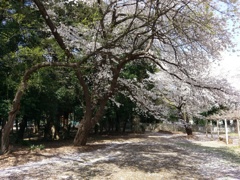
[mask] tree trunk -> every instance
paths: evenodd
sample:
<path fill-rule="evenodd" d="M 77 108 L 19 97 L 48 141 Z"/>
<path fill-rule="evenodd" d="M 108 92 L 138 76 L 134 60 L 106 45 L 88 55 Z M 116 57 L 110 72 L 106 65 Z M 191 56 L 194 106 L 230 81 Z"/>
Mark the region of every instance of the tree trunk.
<path fill-rule="evenodd" d="M 95 124 L 93 125 L 90 120 L 91 119 L 85 118 L 80 122 L 80 123 L 78 127 L 78 128 L 74 141 L 74 146 L 85 146 L 87 142 L 88 136 L 91 130 L 95 125 Z"/>
<path fill-rule="evenodd" d="M 7 122 L 5 118 L 3 118 L 1 123 L 2 129 L 3 129 L 6 123 Z"/>
<path fill-rule="evenodd" d="M 94 128 L 95 134 L 98 134 L 99 132 L 99 125 L 97 123 Z"/>
<path fill-rule="evenodd" d="M 16 116 L 16 113 L 12 113 L 14 114 L 9 114 L 9 118 L 8 122 L 7 122 L 2 130 L 1 143 L 1 150 L 0 154 L 3 154 L 8 152 L 9 150 L 9 137 L 11 130 L 12 129 L 14 120 Z"/>
<path fill-rule="evenodd" d="M 69 113 L 68 112 L 64 112 L 64 117 L 63 122 L 64 120 L 64 125 L 67 127 L 69 123 L 68 121 L 69 117 Z"/>
<path fill-rule="evenodd" d="M 111 126 L 111 118 L 112 117 L 108 118 L 107 123 L 107 132 L 109 133 L 111 129 L 110 126 L 111 128 L 110 124 Z"/>
<path fill-rule="evenodd" d="M 206 137 L 208 137 L 208 120 L 206 119 L 205 121 L 205 125 Z"/>
<path fill-rule="evenodd" d="M 228 138 L 228 133 L 227 120 L 226 119 L 224 120 L 225 124 L 225 131 L 226 143 L 228 146 L 228 141 L 229 143 Z"/>
<path fill-rule="evenodd" d="M 49 134 L 50 129 L 50 125 L 49 120 L 48 121 L 44 126 L 44 136 L 43 134 L 44 138 L 43 136 L 44 140 L 48 140 L 49 139 L 49 135 L 50 133 Z"/>
<path fill-rule="evenodd" d="M 189 124 L 189 118 L 187 113 L 184 109 L 182 116 L 182 117 L 186 123 L 184 126 L 185 126 L 185 130 L 188 136 L 191 135 L 192 135 L 192 128 Z"/>
<path fill-rule="evenodd" d="M 22 141 L 24 137 L 24 133 L 27 126 L 27 120 L 26 116 L 24 116 L 21 123 L 20 124 L 20 128 L 18 132 L 18 136 L 17 137 L 16 142 L 19 142 L 19 140 Z"/>
<path fill-rule="evenodd" d="M 34 134 L 38 134 L 39 133 L 40 123 L 39 119 L 35 119 L 34 124 L 33 132 Z"/>
<path fill-rule="evenodd" d="M 23 93 L 27 87 L 27 84 L 28 80 L 33 73 L 40 69 L 44 67 L 53 66 L 57 66 L 70 67 L 74 68 L 76 67 L 76 63 L 70 63 L 52 62 L 43 62 L 45 63 L 40 63 L 33 66 L 25 72 L 23 79 L 20 85 L 13 101 L 12 109 L 9 113 L 8 120 L 6 124 L 2 130 L 1 143 L 1 151 L 0 153 L 6 153 L 9 149 L 9 136 L 17 113 L 20 107 L 20 101 L 23 94 Z"/>
<path fill-rule="evenodd" d="M 239 125 L 240 125 L 238 118 L 236 121 L 237 121 L 237 131 L 239 140 L 238 144 L 240 145 L 240 129 Z"/>
<path fill-rule="evenodd" d="M 185 130 L 188 136 L 191 135 L 192 135 L 192 128 L 190 126 L 186 125 L 185 126 Z"/>
<path fill-rule="evenodd" d="M 213 138 L 213 123 L 211 119 L 210 124 L 210 126 L 211 138 Z"/>
<path fill-rule="evenodd" d="M 9 150 L 9 139 L 10 129 L 4 129 L 2 130 L 1 145 L 1 153 L 0 154 L 4 154 L 8 152 Z"/>
<path fill-rule="evenodd" d="M 122 132 L 125 133 L 126 129 L 126 124 L 127 126 L 128 119 L 125 119 L 124 122 Z"/>
<path fill-rule="evenodd" d="M 74 146 L 82 146 L 86 145 L 88 136 L 91 131 L 94 127 L 99 121 L 103 116 L 104 112 L 104 108 L 107 102 L 107 99 L 103 99 L 103 100 L 100 104 L 100 106 L 97 112 L 96 112 L 94 117 L 92 116 L 91 107 L 92 107 L 91 104 L 90 100 L 88 103 L 85 103 L 89 105 L 86 107 L 86 111 L 83 119 L 80 123 L 78 127 L 77 133 L 76 133 L 74 141 Z"/>
<path fill-rule="evenodd" d="M 16 132 L 18 132 L 19 128 L 19 123 L 18 125 L 19 122 L 17 117 L 15 120 L 16 128 Z"/>
<path fill-rule="evenodd" d="M 115 130 L 116 132 L 120 132 L 120 120 L 118 114 L 115 120 Z"/>

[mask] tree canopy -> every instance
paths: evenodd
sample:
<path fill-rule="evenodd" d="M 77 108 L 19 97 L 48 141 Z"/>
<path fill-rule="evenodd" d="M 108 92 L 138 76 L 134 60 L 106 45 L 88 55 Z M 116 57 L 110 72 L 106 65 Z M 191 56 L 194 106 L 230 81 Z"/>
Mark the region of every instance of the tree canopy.
<path fill-rule="evenodd" d="M 90 131 L 102 118 L 110 100 L 117 105 L 121 103 L 118 99 L 120 93 L 135 103 L 139 112 L 152 115 L 158 119 L 166 118 L 173 107 L 180 110 L 184 106 L 184 111 L 190 111 L 195 114 L 217 103 L 230 103 L 236 93 L 225 80 L 220 80 L 215 77 L 209 77 L 209 67 L 212 62 L 220 60 L 222 51 L 233 48 L 233 33 L 234 27 L 229 28 L 228 22 L 238 20 L 239 16 L 238 1 L 229 1 L 221 0 L 217 1 L 167 0 L 162 1 L 156 0 L 137 1 L 133 0 L 122 1 L 118 0 L 100 1 L 70 1 L 56 0 L 50 1 L 26 1 L 2 1 L 0 10 L 1 30 L 0 62 L 4 71 L 2 88 L 8 90 L 2 92 L 6 98 L 5 92 L 9 93 L 11 88 L 11 96 L 2 100 L 1 106 L 9 105 L 8 100 L 13 100 L 12 108 L 9 113 L 8 120 L 2 131 L 2 138 L 1 142 L 2 152 L 6 151 L 8 147 L 8 137 L 15 118 L 20 106 L 21 98 L 29 85 L 29 91 L 35 92 L 34 88 L 37 88 L 37 92 L 44 92 L 43 84 L 48 83 L 44 74 L 57 77 L 51 77 L 45 90 L 49 91 L 48 98 L 52 99 L 51 92 L 55 91 L 53 101 L 58 102 L 63 111 L 71 111 L 77 103 L 81 104 L 84 113 L 74 140 L 74 145 L 85 145 Z M 49 72 L 42 70 L 44 68 L 50 68 Z M 55 81 L 61 81 L 51 88 Z M 35 72 L 40 72 L 42 76 L 37 76 Z M 9 88 L 10 82 L 15 86 Z M 57 72 L 56 67 L 62 69 Z M 32 100 L 28 104 L 35 104 Z M 80 102 L 75 100 L 80 97 Z"/>

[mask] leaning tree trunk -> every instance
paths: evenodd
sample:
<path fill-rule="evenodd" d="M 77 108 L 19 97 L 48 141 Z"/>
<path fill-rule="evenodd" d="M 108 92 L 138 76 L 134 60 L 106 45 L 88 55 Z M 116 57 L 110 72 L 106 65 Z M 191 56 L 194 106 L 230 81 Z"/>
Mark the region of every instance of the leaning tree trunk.
<path fill-rule="evenodd" d="M 8 120 L 3 129 L 2 129 L 1 146 L 1 153 L 3 154 L 9 151 L 9 136 L 17 113 L 20 107 L 20 101 L 23 93 L 27 86 L 27 83 L 23 81 L 16 94 L 13 102 L 12 109 L 9 113 Z"/>
<path fill-rule="evenodd" d="M 9 115 L 9 119 L 7 124 L 6 122 L 6 124 L 2 130 L 1 143 L 1 154 L 7 153 L 9 150 L 9 137 L 11 130 L 13 126 L 13 122 L 15 118 L 16 115 L 14 113 L 13 115 Z"/>
<path fill-rule="evenodd" d="M 86 112 L 85 112 L 83 120 L 80 122 L 77 133 L 76 133 L 74 141 L 74 146 L 82 146 L 86 145 L 88 137 L 91 131 L 94 127 L 99 121 L 102 118 L 105 111 L 105 107 L 107 103 L 108 99 L 108 96 L 102 99 L 98 107 L 93 108 L 94 106 L 91 102 L 90 97 L 88 91 L 85 91 L 86 105 Z M 93 115 L 92 110 L 94 109 L 98 109 L 94 115 L 95 116 L 91 116 Z M 85 87 L 87 86 L 82 86 Z"/>
<path fill-rule="evenodd" d="M 88 117 L 87 117 L 83 119 L 80 123 L 78 127 L 78 129 L 74 139 L 74 146 L 82 146 L 86 145 L 89 134 L 91 130 L 91 129 L 96 125 L 91 123 L 91 119 Z"/>
<path fill-rule="evenodd" d="M 91 109 L 92 106 L 90 106 L 91 102 L 87 102 L 88 106 L 87 108 L 86 106 L 86 112 L 83 119 L 80 123 L 76 134 L 74 140 L 74 146 L 82 146 L 86 145 L 88 137 L 91 131 L 103 116 L 104 112 L 104 108 L 106 104 L 107 100 L 108 99 L 103 99 L 103 101 L 101 102 L 98 110 L 94 116 L 93 118 L 92 114 Z"/>
<path fill-rule="evenodd" d="M 13 101 L 12 108 L 9 114 L 7 123 L 5 125 L 2 130 L 1 145 L 1 151 L 0 153 L 6 153 L 9 149 L 9 136 L 17 113 L 20 107 L 20 101 L 23 94 L 27 87 L 27 83 L 31 75 L 38 70 L 44 67 L 53 66 L 58 66 L 75 68 L 76 67 L 76 63 L 70 63 L 52 62 L 42 62 L 44 63 L 35 64 L 37 65 L 33 66 L 25 72 L 23 79 L 20 85 Z"/>

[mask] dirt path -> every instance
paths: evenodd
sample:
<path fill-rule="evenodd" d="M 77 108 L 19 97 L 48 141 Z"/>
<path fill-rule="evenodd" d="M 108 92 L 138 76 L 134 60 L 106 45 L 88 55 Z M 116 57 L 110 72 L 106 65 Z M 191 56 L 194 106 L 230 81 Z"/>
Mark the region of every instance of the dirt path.
<path fill-rule="evenodd" d="M 178 134 L 168 135 L 170 134 L 151 133 L 140 137 L 130 138 L 122 138 L 105 140 L 93 142 L 91 146 L 99 147 L 85 152 L 80 152 L 76 149 L 68 153 L 50 154 L 46 151 L 37 153 L 34 156 L 41 155 L 41 160 L 33 160 L 35 161 L 9 167 L 0 167 L 0 179 L 47 179 L 95 179 L 124 180 L 179 179 L 240 179 L 240 154 L 235 153 L 227 148 L 223 143 L 211 141 L 207 143 L 202 141 L 203 137 L 202 135 L 197 136 L 193 139 L 186 139 L 185 135 Z"/>

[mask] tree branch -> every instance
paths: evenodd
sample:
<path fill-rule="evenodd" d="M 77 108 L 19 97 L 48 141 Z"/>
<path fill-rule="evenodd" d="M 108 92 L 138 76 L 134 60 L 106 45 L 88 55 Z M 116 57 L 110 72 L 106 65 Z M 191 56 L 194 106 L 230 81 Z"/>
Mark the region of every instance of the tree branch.
<path fill-rule="evenodd" d="M 58 32 L 57 29 L 54 24 L 50 18 L 50 17 L 47 12 L 42 2 L 38 0 L 33 0 L 37 7 L 38 7 L 39 11 L 44 19 L 46 23 L 49 27 L 54 37 L 59 45 L 65 53 L 67 57 L 68 60 L 74 57 L 73 56 L 73 55 L 69 50 L 65 44 L 62 38 Z"/>

